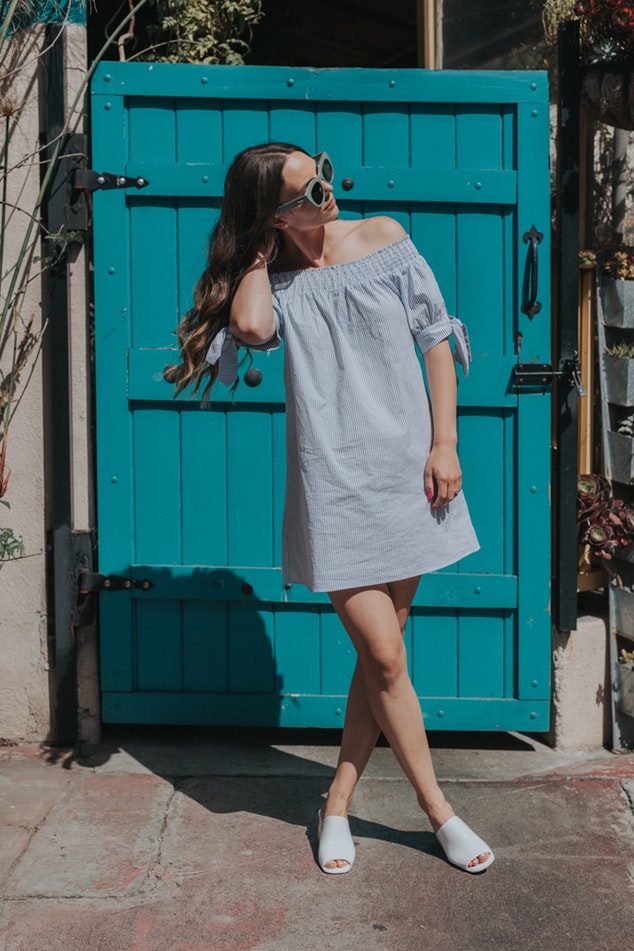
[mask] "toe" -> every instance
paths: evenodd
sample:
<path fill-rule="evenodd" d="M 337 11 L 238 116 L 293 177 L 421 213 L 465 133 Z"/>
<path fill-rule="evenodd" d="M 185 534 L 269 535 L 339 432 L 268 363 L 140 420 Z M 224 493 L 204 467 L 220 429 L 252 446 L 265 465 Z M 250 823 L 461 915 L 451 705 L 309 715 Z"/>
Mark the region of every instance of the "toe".
<path fill-rule="evenodd" d="M 474 867 L 487 861 L 490 855 L 489 851 L 479 855 L 475 858 L 469 863 L 469 867 Z"/>
<path fill-rule="evenodd" d="M 344 859 L 334 859 L 330 860 L 324 864 L 324 867 L 329 869 L 342 868 L 347 866 L 351 863 Z"/>

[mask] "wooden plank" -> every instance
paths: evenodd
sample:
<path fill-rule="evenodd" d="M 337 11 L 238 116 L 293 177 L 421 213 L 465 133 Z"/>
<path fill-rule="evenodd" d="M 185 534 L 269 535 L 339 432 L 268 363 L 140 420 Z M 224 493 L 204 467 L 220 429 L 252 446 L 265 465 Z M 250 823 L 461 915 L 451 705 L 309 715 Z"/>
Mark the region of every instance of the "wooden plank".
<path fill-rule="evenodd" d="M 134 559 L 134 525 L 132 507 L 133 485 L 131 467 L 132 441 L 125 390 L 127 374 L 125 352 L 130 347 L 130 316 L 129 275 L 130 261 L 129 228 L 125 227 L 127 211 L 125 195 L 119 191 L 95 193 L 93 197 L 95 217 L 99 224 L 94 233 L 95 326 L 97 430 L 97 515 L 100 528 L 99 549 L 99 568 L 102 572 L 126 576 Z M 108 634 L 100 639 L 100 666 L 103 687 L 124 691 L 132 689 L 132 621 L 128 595 L 115 594 L 100 604 L 100 628 Z M 102 100 L 94 109 L 93 147 L 106 169 L 123 167 L 127 158 L 127 117 L 121 96 L 111 100 Z"/>
<path fill-rule="evenodd" d="M 131 566 L 132 576 L 136 578 L 146 578 L 155 584 L 155 588 L 147 591 L 136 589 L 129 594 L 133 598 L 167 598 L 233 600 L 248 602 L 266 602 L 298 604 L 329 603 L 327 593 L 311 592 L 303 585 L 284 586 L 281 568 L 233 564 L 232 568 L 210 565 L 156 565 L 139 563 Z M 442 571 L 427 574 L 422 578 L 413 605 L 455 609 L 464 607 L 481 609 L 498 607 L 511 608 L 515 607 L 517 592 L 517 578 L 512 575 L 502 575 L 490 573 Z M 245 593 L 241 587 L 246 583 L 254 590 Z M 470 559 L 479 559 L 478 555 L 471 555 Z"/>
<path fill-rule="evenodd" d="M 340 160 L 336 142 L 327 147 L 335 166 L 338 195 L 343 179 L 351 179 L 354 183 L 353 191 L 346 193 L 356 201 L 381 200 L 388 202 L 456 202 L 478 205 L 512 205 L 516 202 L 517 180 L 516 172 L 511 170 L 489 170 L 478 165 L 446 170 L 433 169 L 413 169 L 404 164 L 360 165 Z M 207 199 L 216 199 L 222 195 L 228 165 L 196 164 L 167 164 L 139 160 L 128 165 L 128 174 L 145 178 L 150 183 L 143 190 L 125 189 L 127 194 L 136 196 L 139 201 L 150 201 L 157 197 L 185 197 Z M 231 161 L 240 147 L 268 140 L 268 130 L 258 129 L 256 123 L 250 136 L 244 136 L 244 127 L 237 128 L 242 135 L 233 138 L 236 144 L 227 154 Z"/>
<path fill-rule="evenodd" d="M 227 481 L 226 412 L 221 408 L 180 412 L 181 433 L 180 437 L 181 455 L 181 491 L 180 506 L 182 514 L 182 556 L 184 564 L 227 564 Z"/>
<path fill-rule="evenodd" d="M 134 494 L 135 532 L 137 559 L 142 562 L 152 559 L 163 565 L 177 564 L 181 561 L 180 462 L 180 429 L 178 415 L 170 410 L 156 407 L 138 408 L 134 415 L 134 447 L 132 465 L 136 474 Z"/>
<path fill-rule="evenodd" d="M 102 96 L 151 97 L 220 98 L 227 100 L 268 100 L 387 101 L 466 102 L 530 103 L 548 100 L 548 79 L 545 71 L 476 71 L 445 70 L 436 72 L 414 69 L 330 69 L 287 67 L 228 66 L 216 65 L 124 63 L 107 62 L 98 67 L 92 85 L 93 97 Z"/>
<path fill-rule="evenodd" d="M 513 472 L 513 457 L 514 447 L 505 443 L 503 421 L 497 412 L 464 413 L 459 416 L 459 454 L 463 471 L 464 490 L 470 513 L 482 550 L 468 558 L 465 565 L 466 571 L 486 570 L 500 575 L 512 571 L 512 564 L 505 564 L 505 537 L 508 531 L 507 502 L 504 492 L 505 484 L 505 472 L 508 466 Z"/>
<path fill-rule="evenodd" d="M 411 614 L 412 632 L 412 680 L 418 696 L 454 697 L 458 695 L 457 662 L 457 618 L 454 612 L 440 615 L 428 609 L 414 608 Z"/>
<path fill-rule="evenodd" d="M 468 377 L 459 376 L 459 405 L 474 407 L 512 407 L 517 405 L 517 390 L 512 385 L 512 372 L 517 358 L 477 354 Z M 177 358 L 177 352 L 170 349 L 161 348 L 157 349 L 135 349 L 128 352 L 129 368 L 127 391 L 129 399 L 174 404 L 173 387 L 163 379 L 163 373 L 166 366 Z M 256 388 L 250 388 L 241 382 L 235 394 L 218 382 L 212 391 L 212 404 L 233 404 L 237 399 L 242 404 L 285 404 L 285 393 L 281 367 L 284 352 L 280 349 L 269 354 L 253 353 L 252 365 L 262 371 L 262 381 Z M 177 404 L 192 400 L 197 403 L 200 397 L 193 397 L 186 391 L 178 397 Z M 241 373 L 249 367 L 246 363 Z"/>
<path fill-rule="evenodd" d="M 296 694 L 320 694 L 321 666 L 321 635 L 320 608 L 316 606 L 287 609 L 283 604 L 275 609 L 275 651 L 277 686 L 278 692 L 293 699 Z"/>
<path fill-rule="evenodd" d="M 134 198 L 130 201 L 129 209 L 131 258 L 131 315 L 132 345 L 139 347 L 165 347 L 173 342 L 175 329 L 180 319 L 178 300 L 177 266 L 178 262 L 177 217 L 173 200 L 159 199 L 155 202 L 139 201 Z"/>
<path fill-rule="evenodd" d="M 143 692 L 183 690 L 182 672 L 181 613 L 178 601 L 158 601 L 137 602 L 135 606 L 136 622 L 136 689 Z M 156 708 L 160 710 L 160 702 Z"/>
<path fill-rule="evenodd" d="M 257 608 L 251 603 L 232 602 L 228 607 L 228 642 L 229 684 L 231 693 L 260 693 L 273 698 L 279 696 L 280 686 L 275 666 L 274 626 L 271 611 Z"/>
<path fill-rule="evenodd" d="M 135 108 L 129 110 L 129 162 L 133 164 L 147 155 L 149 145 L 160 142 L 161 156 L 169 163 L 175 162 L 177 157 L 176 136 L 176 105 L 173 96 L 161 97 L 139 97 L 135 102 Z"/>
<path fill-rule="evenodd" d="M 550 495 L 550 446 L 543 435 L 550 431 L 551 401 L 550 390 L 540 392 L 527 391 L 520 396 L 518 407 L 517 440 L 517 572 L 522 581 L 518 591 L 518 622 L 517 649 L 518 671 L 517 694 L 520 699 L 548 697 L 550 688 L 550 644 L 551 626 L 550 603 L 551 552 Z M 549 122 L 549 104 L 545 102 L 532 108 L 522 104 L 518 107 L 518 164 L 525 171 L 518 188 L 517 247 L 526 250 L 521 237 L 533 224 L 545 235 L 539 247 L 540 262 L 538 296 L 543 308 L 532 320 L 526 315 L 518 313 L 518 329 L 522 336 L 521 361 L 550 362 L 550 300 L 549 285 L 550 239 L 550 207 L 548 190 Z"/>
<path fill-rule="evenodd" d="M 236 725 L 333 728 L 342 728 L 345 711 L 345 696 L 298 696 L 290 698 L 277 696 L 264 697 L 247 694 L 200 694 L 167 693 L 131 694 L 107 692 L 103 697 L 103 721 L 109 723 L 158 723 L 190 725 Z M 550 705 L 544 701 L 533 702 L 512 700 L 442 698 L 423 698 L 421 705 L 427 730 L 473 731 L 477 720 L 479 730 L 531 732 L 548 730 Z"/>
<path fill-rule="evenodd" d="M 460 697 L 497 698 L 506 696 L 505 671 L 505 652 L 504 621 L 498 612 L 490 611 L 486 614 L 462 613 L 458 623 L 458 690 L 456 694 Z M 479 719 L 473 726 L 480 728 Z"/>
<path fill-rule="evenodd" d="M 228 604 L 220 601 L 187 601 L 182 603 L 183 679 L 183 690 L 187 692 L 227 692 L 229 687 L 228 664 Z"/>
<path fill-rule="evenodd" d="M 266 410 L 254 411 L 236 407 L 227 407 L 227 497 L 228 563 L 235 566 L 271 566 L 273 559 L 273 529 L 272 438 L 270 416 Z"/>

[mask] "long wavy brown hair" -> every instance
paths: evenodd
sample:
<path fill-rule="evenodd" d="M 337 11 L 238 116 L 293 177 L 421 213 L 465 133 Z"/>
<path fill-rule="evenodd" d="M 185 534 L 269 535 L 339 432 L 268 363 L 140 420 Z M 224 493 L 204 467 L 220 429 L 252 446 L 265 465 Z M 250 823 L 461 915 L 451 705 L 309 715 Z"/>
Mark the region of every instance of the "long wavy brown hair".
<path fill-rule="evenodd" d="M 224 197 L 219 219 L 210 237 L 207 256 L 207 266 L 194 288 L 193 307 L 182 319 L 177 329 L 182 363 L 167 366 L 164 377 L 176 386 L 176 396 L 191 384 L 195 395 L 203 385 L 202 398 L 206 401 L 218 374 L 218 366 L 207 364 L 205 357 L 213 339 L 221 329 L 228 326 L 232 299 L 241 280 L 253 267 L 258 252 L 262 252 L 271 263 L 275 260 L 280 233 L 273 223 L 276 209 L 279 205 L 282 182 L 282 170 L 289 154 L 306 151 L 292 143 L 273 142 L 247 148 L 236 156 L 226 175 Z"/>

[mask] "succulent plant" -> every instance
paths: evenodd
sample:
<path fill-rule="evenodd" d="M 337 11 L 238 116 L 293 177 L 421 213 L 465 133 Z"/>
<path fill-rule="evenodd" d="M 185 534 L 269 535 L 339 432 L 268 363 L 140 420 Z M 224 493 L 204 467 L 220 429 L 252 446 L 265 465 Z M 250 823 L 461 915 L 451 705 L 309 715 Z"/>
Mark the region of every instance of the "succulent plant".
<path fill-rule="evenodd" d="M 621 434 L 630 436 L 634 436 L 634 413 L 626 417 L 621 420 L 618 424 L 616 432 Z"/>
<path fill-rule="evenodd" d="M 609 480 L 604 475 L 579 475 L 578 482 L 577 513 L 578 537 L 579 543 L 590 547 L 591 562 L 604 564 L 612 559 L 614 554 L 630 548 L 634 545 L 634 509 L 621 500 L 614 498 Z"/>

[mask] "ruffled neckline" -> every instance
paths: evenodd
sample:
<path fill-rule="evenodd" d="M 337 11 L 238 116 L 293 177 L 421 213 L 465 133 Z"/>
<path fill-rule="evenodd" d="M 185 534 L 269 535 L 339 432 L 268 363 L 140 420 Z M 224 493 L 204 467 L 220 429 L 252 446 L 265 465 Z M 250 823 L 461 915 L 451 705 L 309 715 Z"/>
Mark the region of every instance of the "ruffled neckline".
<path fill-rule="evenodd" d="M 270 273 L 270 282 L 273 290 L 297 284 L 314 286 L 333 287 L 343 284 L 347 285 L 358 279 L 377 278 L 394 271 L 394 267 L 401 266 L 419 254 L 408 234 L 397 240 L 369 254 L 347 262 L 317 267 Z"/>

